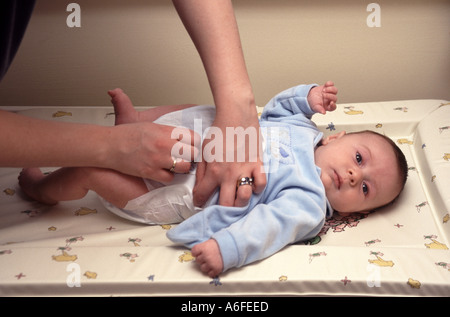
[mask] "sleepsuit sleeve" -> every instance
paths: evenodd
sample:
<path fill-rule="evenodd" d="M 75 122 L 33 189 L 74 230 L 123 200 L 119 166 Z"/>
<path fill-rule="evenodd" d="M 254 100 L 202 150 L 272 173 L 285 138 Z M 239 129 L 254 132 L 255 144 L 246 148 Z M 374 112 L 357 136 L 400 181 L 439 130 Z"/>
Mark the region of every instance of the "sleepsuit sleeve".
<path fill-rule="evenodd" d="M 238 267 L 270 256 L 289 244 L 311 238 L 318 234 L 325 220 L 324 207 L 324 199 L 318 193 L 297 188 L 292 188 L 280 192 L 277 198 L 266 204 L 259 204 L 243 217 L 229 226 L 213 234 L 212 238 L 216 240 L 220 248 L 224 264 L 224 271 L 234 267 Z"/>
<path fill-rule="evenodd" d="M 285 118 L 289 117 L 295 120 L 300 120 L 305 123 L 311 119 L 314 113 L 307 100 L 307 96 L 312 88 L 317 86 L 315 83 L 310 85 L 301 85 L 290 88 L 278 94 L 267 103 L 261 116 L 261 121 L 286 121 Z"/>

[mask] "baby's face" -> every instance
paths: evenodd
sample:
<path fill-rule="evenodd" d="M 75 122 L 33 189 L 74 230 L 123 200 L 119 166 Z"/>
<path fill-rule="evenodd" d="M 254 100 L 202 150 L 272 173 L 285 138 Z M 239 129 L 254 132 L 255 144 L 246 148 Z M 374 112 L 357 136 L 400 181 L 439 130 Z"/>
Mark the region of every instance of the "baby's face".
<path fill-rule="evenodd" d="M 315 149 L 315 164 L 321 168 L 321 179 L 326 191 L 326 195 L 333 209 L 343 213 L 368 211 L 384 205 L 393 200 L 399 193 L 401 189 L 401 181 L 394 151 L 383 137 L 368 133 L 351 134 L 347 135 L 343 132 L 323 139 L 323 145 Z"/>

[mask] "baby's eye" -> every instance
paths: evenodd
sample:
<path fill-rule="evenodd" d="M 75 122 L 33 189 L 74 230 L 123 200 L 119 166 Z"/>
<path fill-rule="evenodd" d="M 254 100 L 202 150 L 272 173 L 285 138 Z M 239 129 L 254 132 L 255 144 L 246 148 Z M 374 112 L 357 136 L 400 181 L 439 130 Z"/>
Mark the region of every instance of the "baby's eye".
<path fill-rule="evenodd" d="M 368 187 L 366 183 L 363 183 L 362 186 L 362 188 L 364 195 L 367 195 L 369 191 Z"/>
<path fill-rule="evenodd" d="M 362 159 L 362 157 L 360 153 L 358 151 L 356 154 L 356 159 L 359 165 L 360 163 L 361 165 Z"/>

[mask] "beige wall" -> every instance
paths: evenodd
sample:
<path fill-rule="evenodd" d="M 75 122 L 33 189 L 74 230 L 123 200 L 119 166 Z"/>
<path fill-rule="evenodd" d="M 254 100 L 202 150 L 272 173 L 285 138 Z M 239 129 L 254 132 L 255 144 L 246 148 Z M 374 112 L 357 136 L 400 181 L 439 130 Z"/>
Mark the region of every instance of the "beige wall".
<path fill-rule="evenodd" d="M 234 3 L 249 72 L 258 104 L 263 105 L 276 93 L 297 84 L 333 80 L 340 90 L 340 103 L 429 98 L 450 99 L 450 2 L 446 0 L 411 1 L 401 0 L 377 0 L 381 7 L 381 28 L 369 28 L 366 23 L 368 4 L 376 1 L 348 0 L 235 0 Z M 166 0 L 94 0 L 61 1 L 38 0 L 30 25 L 14 62 L 0 86 L 0 106 L 100 106 L 109 105 L 107 90 L 118 86 L 126 90 L 135 104 L 140 106 L 182 103 L 213 103 L 205 74 L 198 55 L 170 1 Z M 81 28 L 68 28 L 66 7 L 71 1 L 81 5 Z"/>

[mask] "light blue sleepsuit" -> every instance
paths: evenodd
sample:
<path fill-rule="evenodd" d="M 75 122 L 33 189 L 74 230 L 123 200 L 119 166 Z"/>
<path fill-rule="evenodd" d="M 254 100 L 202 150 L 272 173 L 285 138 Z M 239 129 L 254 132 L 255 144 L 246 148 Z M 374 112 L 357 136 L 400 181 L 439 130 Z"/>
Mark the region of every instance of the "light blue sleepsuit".
<path fill-rule="evenodd" d="M 323 226 L 326 217 L 332 216 L 332 209 L 325 195 L 325 191 L 320 178 L 321 171 L 314 163 L 314 151 L 323 135 L 311 120 L 313 113 L 307 101 L 307 96 L 313 85 L 300 85 L 279 93 L 265 106 L 260 122 L 261 130 L 264 137 L 264 159 L 267 181 L 267 186 L 263 192 L 252 196 L 246 207 L 226 207 L 218 205 L 218 192 L 216 192 L 206 208 L 185 220 L 166 234 L 173 241 L 191 247 L 212 238 L 216 240 L 220 248 L 224 264 L 224 271 L 234 267 L 238 267 L 270 256 L 289 244 L 310 239 L 317 235 Z"/>

